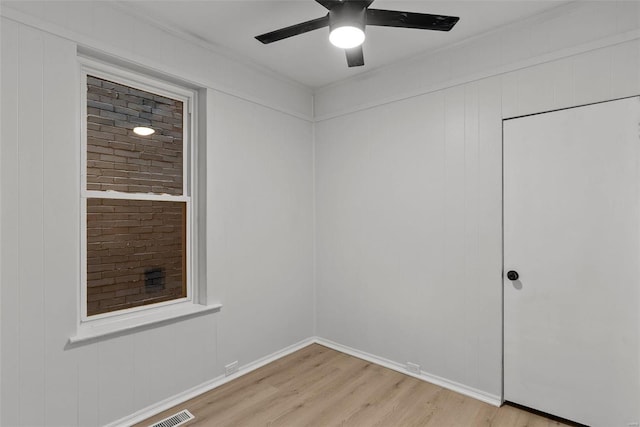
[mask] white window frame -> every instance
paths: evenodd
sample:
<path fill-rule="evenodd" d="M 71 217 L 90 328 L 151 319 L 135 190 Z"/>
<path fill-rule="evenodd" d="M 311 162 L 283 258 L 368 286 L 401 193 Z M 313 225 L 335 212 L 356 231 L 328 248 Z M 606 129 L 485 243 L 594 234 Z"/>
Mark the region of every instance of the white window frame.
<path fill-rule="evenodd" d="M 207 305 L 200 301 L 198 278 L 197 233 L 197 191 L 197 137 L 196 133 L 197 125 L 193 109 L 197 102 L 197 91 L 86 58 L 80 57 L 81 104 L 80 172 L 80 205 L 81 209 L 80 222 L 80 282 L 78 312 L 78 329 L 76 334 L 69 339 L 71 343 L 83 341 L 178 317 L 188 316 L 198 312 L 220 310 L 221 304 Z M 89 316 L 87 310 L 87 200 L 91 198 L 166 201 L 182 202 L 186 204 L 186 238 L 187 242 L 186 255 L 187 297 Z M 87 190 L 87 75 L 93 76 L 183 102 L 183 195 L 177 195 Z"/>

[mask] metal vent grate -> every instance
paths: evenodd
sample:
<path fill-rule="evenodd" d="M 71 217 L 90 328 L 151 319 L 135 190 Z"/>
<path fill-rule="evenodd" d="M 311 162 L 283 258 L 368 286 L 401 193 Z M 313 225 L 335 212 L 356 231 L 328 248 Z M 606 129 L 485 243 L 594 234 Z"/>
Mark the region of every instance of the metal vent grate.
<path fill-rule="evenodd" d="M 162 420 L 148 427 L 173 427 L 181 425 L 195 418 L 188 410 L 183 410 L 183 411 Z"/>

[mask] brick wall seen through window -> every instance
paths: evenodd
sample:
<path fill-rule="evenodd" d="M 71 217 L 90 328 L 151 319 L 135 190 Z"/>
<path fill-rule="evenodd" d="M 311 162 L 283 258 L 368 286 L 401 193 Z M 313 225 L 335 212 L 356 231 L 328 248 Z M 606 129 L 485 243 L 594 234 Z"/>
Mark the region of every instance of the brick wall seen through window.
<path fill-rule="evenodd" d="M 167 200 L 167 196 L 184 197 L 183 144 L 183 102 L 107 80 L 88 75 L 87 79 L 86 210 L 86 296 L 87 317 L 94 315 L 187 297 L 187 203 L 183 200 Z M 155 133 L 149 136 L 140 136 L 133 133 L 133 127 L 144 126 L 154 129 Z M 139 194 L 161 195 L 162 200 L 140 200 Z"/>
<path fill-rule="evenodd" d="M 87 190 L 109 190 L 140 193 L 161 193 L 180 195 L 183 191 L 183 103 L 175 100 L 94 77 L 87 76 Z M 147 126 L 155 130 L 154 134 L 147 137 L 138 136 L 131 131 L 135 126 Z"/>

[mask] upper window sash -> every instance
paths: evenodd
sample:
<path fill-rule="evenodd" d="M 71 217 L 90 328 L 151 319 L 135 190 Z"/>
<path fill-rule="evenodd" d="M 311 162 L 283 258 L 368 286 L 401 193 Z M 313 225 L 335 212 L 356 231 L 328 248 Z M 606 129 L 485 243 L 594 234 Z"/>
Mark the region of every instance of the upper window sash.
<path fill-rule="evenodd" d="M 82 164 L 81 177 L 81 188 L 84 198 L 87 191 L 87 151 L 88 131 L 87 115 L 88 111 L 87 104 L 87 76 L 93 76 L 144 91 L 149 92 L 178 101 L 183 102 L 183 121 L 182 125 L 183 133 L 182 160 L 182 196 L 190 197 L 192 192 L 193 168 L 193 151 L 191 146 L 192 117 L 192 106 L 195 96 L 193 91 L 147 77 L 116 67 L 108 65 L 82 57 L 80 57 L 81 71 L 81 82 L 83 90 L 81 109 L 82 119 L 81 128 L 82 132 L 81 139 L 82 149 L 81 160 Z M 161 193 L 125 192 L 132 195 L 153 194 L 163 194 Z"/>

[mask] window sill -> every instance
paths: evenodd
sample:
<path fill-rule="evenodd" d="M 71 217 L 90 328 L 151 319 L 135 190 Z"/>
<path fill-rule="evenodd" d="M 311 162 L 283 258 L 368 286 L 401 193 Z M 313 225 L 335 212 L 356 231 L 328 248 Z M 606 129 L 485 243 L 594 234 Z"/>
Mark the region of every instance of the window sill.
<path fill-rule="evenodd" d="M 190 304 L 182 304 L 171 307 L 164 307 L 161 309 L 142 313 L 134 317 L 121 318 L 117 319 L 110 318 L 104 321 L 100 320 L 90 322 L 82 324 L 78 327 L 77 333 L 69 338 L 69 344 L 72 345 L 94 340 L 99 338 L 118 335 L 158 324 L 185 318 L 219 311 L 222 307 L 222 304 L 202 305 L 188 303 Z"/>

